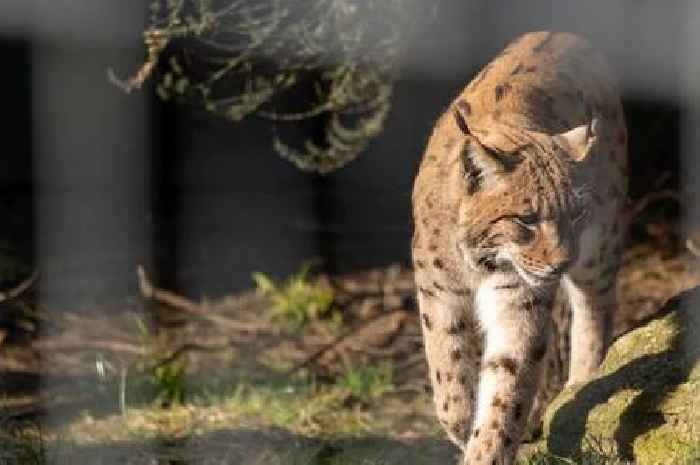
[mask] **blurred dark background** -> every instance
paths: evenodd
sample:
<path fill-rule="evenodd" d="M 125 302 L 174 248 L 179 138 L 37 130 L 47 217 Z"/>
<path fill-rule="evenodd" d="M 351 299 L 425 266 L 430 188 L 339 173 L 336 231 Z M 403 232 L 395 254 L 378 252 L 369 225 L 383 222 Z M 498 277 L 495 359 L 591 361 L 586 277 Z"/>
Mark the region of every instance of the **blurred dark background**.
<path fill-rule="evenodd" d="M 0 204 L 3 220 L 0 231 L 1 277 L 6 286 L 16 281 L 36 263 L 42 269 L 41 296 L 75 306 L 136 294 L 135 266 L 145 262 L 160 282 L 193 297 L 216 296 L 251 287 L 250 272 L 263 270 L 281 278 L 295 270 L 302 261 L 318 257 L 326 270 L 337 272 L 408 261 L 411 229 L 410 194 L 413 177 L 433 122 L 476 71 L 513 38 L 526 31 L 548 29 L 581 33 L 607 55 L 619 74 L 630 135 L 631 173 L 630 195 L 636 199 L 653 188 L 686 186 L 693 195 L 695 164 L 689 162 L 697 146 L 699 3 L 688 1 L 489 1 L 439 0 L 428 17 L 418 18 L 406 47 L 393 107 L 385 128 L 358 160 L 326 176 L 304 174 L 272 151 L 270 124 L 252 118 L 235 125 L 198 109 L 159 101 L 150 89 L 127 95 L 107 81 L 106 70 L 110 67 L 127 74 L 144 58 L 139 36 L 145 24 L 146 2 L 4 0 L 0 5 L 0 51 L 3 67 L 0 79 L 3 98 L 3 155 L 0 159 Z"/>

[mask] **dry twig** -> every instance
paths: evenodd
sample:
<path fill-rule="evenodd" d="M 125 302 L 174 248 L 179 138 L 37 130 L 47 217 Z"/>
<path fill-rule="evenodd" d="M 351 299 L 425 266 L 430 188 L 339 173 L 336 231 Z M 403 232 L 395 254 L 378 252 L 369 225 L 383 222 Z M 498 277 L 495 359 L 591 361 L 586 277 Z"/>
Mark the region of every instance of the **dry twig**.
<path fill-rule="evenodd" d="M 345 342 L 375 322 L 380 319 L 396 313 L 405 313 L 405 309 L 396 309 L 391 311 L 378 314 L 364 321 L 358 326 L 339 336 L 329 343 L 324 345 L 318 350 L 295 365 L 286 372 L 287 376 L 291 375 L 315 362 L 327 353 L 338 348 Z"/>
<path fill-rule="evenodd" d="M 186 343 L 179 347 L 170 354 L 157 362 L 152 368 L 155 369 L 170 364 L 189 352 L 196 352 L 213 353 L 223 351 L 231 348 L 233 344 L 229 343 L 215 346 L 210 346 L 193 343 Z"/>
<path fill-rule="evenodd" d="M 263 330 L 266 327 L 258 323 L 251 323 L 235 321 L 211 312 L 207 305 L 198 304 L 184 297 L 163 289 L 156 288 L 149 280 L 143 267 L 138 265 L 137 272 L 139 286 L 142 296 L 146 299 L 161 303 L 185 313 L 226 329 L 236 331 L 255 332 Z"/>
<path fill-rule="evenodd" d="M 101 350 L 140 356 L 145 354 L 145 349 L 138 345 L 126 342 L 118 341 L 93 340 L 91 341 L 82 340 L 74 341 L 50 340 L 36 341 L 33 346 L 41 351 L 50 352 L 56 351 L 67 352 L 78 352 L 88 350 Z"/>
<path fill-rule="evenodd" d="M 625 221 L 627 225 L 631 224 L 641 213 L 653 203 L 662 200 L 673 200 L 682 205 L 682 198 L 678 191 L 670 189 L 664 189 L 657 191 L 651 192 L 645 195 L 630 205 L 625 212 Z"/>
<path fill-rule="evenodd" d="M 17 298 L 34 285 L 38 279 L 40 273 L 37 268 L 29 277 L 20 283 L 16 286 L 7 291 L 0 291 L 0 303 Z"/>

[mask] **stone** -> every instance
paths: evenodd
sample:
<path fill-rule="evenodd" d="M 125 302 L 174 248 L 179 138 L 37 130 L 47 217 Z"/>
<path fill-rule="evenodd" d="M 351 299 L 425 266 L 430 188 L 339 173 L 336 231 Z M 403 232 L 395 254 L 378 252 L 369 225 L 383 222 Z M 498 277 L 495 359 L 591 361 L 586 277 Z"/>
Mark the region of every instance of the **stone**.
<path fill-rule="evenodd" d="M 636 465 L 658 465 L 686 463 L 691 456 L 700 458 L 700 326 L 700 286 L 674 298 L 665 305 L 658 316 L 645 324 L 619 337 L 613 344 L 593 380 L 566 388 L 549 406 L 544 418 L 544 445 L 549 453 L 574 458 L 592 444 L 607 448 L 627 460 L 633 460 Z"/>

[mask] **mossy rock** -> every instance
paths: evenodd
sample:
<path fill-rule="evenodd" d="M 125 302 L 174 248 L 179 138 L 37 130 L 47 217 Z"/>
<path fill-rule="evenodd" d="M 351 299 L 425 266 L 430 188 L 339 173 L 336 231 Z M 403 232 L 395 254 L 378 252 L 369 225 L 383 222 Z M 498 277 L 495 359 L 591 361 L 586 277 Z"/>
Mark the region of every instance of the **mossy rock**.
<path fill-rule="evenodd" d="M 545 444 L 549 453 L 566 457 L 576 457 L 593 444 L 640 465 L 700 463 L 700 316 L 700 287 L 680 295 L 668 303 L 657 318 L 617 339 L 593 380 L 568 388 L 556 398 L 545 414 L 544 422 Z"/>

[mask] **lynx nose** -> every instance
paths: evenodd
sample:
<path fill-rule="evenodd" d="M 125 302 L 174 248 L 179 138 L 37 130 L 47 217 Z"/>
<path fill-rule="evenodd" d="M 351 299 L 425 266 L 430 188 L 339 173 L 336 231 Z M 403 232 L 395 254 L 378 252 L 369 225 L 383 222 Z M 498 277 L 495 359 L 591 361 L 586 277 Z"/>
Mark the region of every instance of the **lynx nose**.
<path fill-rule="evenodd" d="M 575 257 L 571 253 L 565 252 L 561 256 L 558 260 L 552 262 L 551 265 L 554 273 L 562 273 L 566 271 L 575 261 Z"/>
<path fill-rule="evenodd" d="M 573 232 L 570 226 L 565 224 L 549 224 L 545 227 L 548 231 L 550 240 L 544 247 L 543 253 L 552 273 L 561 273 L 567 270 L 578 258 L 578 250 L 576 242 L 573 237 Z"/>
<path fill-rule="evenodd" d="M 567 270 L 578 258 L 578 249 L 575 241 L 568 239 L 560 241 L 553 249 L 550 256 L 550 265 L 555 273 L 561 273 Z"/>

